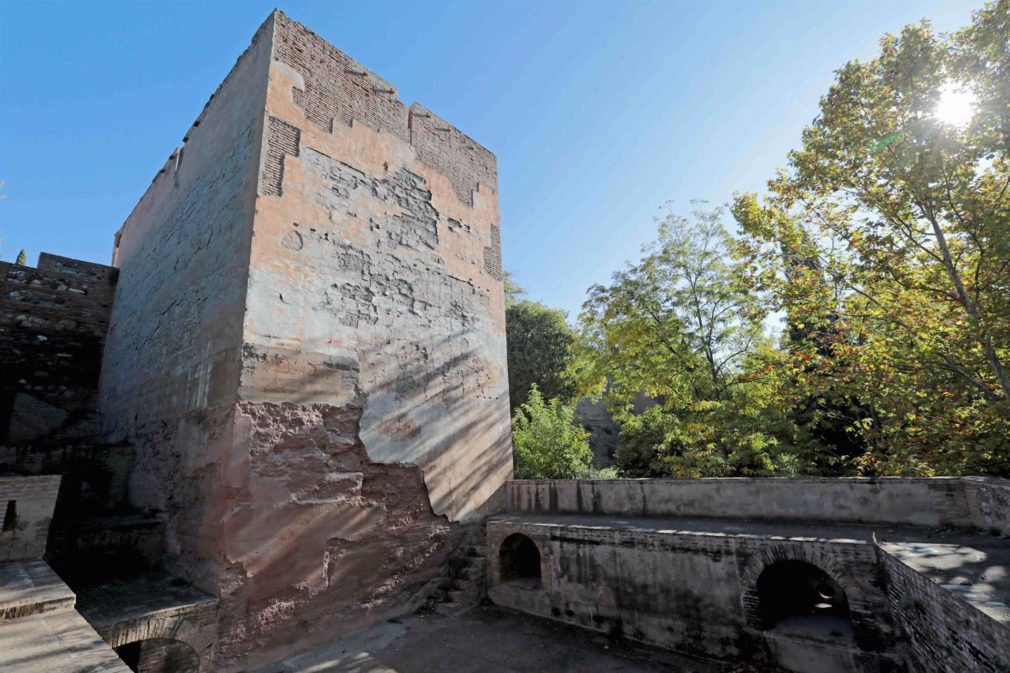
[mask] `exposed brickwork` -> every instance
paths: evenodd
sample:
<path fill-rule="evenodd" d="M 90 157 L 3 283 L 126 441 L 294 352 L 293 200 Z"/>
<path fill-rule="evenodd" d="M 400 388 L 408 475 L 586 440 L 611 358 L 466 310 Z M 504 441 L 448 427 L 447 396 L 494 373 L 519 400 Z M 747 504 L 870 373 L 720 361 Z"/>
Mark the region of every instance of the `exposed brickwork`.
<path fill-rule="evenodd" d="M 463 204 L 473 205 L 472 193 L 480 186 L 491 191 L 497 190 L 497 166 L 495 156 L 463 133 L 421 105 L 414 103 L 408 108 L 398 99 L 395 88 L 304 26 L 277 12 L 273 57 L 295 70 L 303 78 L 304 88 L 293 87 L 292 95 L 293 102 L 304 111 L 305 119 L 326 131 L 332 132 L 334 122 L 350 126 L 354 123 L 364 124 L 374 129 L 390 133 L 411 144 L 421 162 L 433 168 L 448 178 L 456 195 Z"/>
<path fill-rule="evenodd" d="M 497 280 L 501 280 L 504 278 L 502 264 L 500 227 L 496 226 L 491 226 L 491 245 L 484 247 L 484 267 L 488 274 Z"/>
<path fill-rule="evenodd" d="M 37 269 L 0 262 L 0 382 L 0 440 L 25 441 L 39 439 L 51 434 L 88 433 L 98 429 L 84 424 L 95 405 L 104 342 L 109 322 L 116 275 L 114 268 L 42 253 Z"/>
<path fill-rule="evenodd" d="M 892 610 L 908 641 L 911 656 L 914 660 L 909 668 L 922 673 L 1006 673 L 1010 668 L 1010 627 L 1005 623 L 1001 623 L 964 601 L 960 600 L 950 591 L 917 572 L 878 546 L 877 550 L 884 565 L 887 581 L 887 593 Z"/>
<path fill-rule="evenodd" d="M 260 180 L 261 190 L 264 195 L 280 196 L 283 192 L 284 156 L 299 156 L 300 146 L 300 129 L 271 115 L 267 119 L 263 165 L 263 172 Z"/>
<path fill-rule="evenodd" d="M 480 185 L 489 190 L 497 190 L 497 165 L 495 156 L 453 126 L 418 103 L 413 103 L 410 108 L 410 141 L 421 161 L 435 169 L 447 177 L 460 201 L 469 205 L 473 203 L 473 193 Z"/>
<path fill-rule="evenodd" d="M 304 77 L 304 89 L 294 89 L 292 93 L 295 103 L 304 110 L 306 119 L 327 131 L 332 131 L 334 121 L 350 126 L 354 120 L 378 130 L 389 132 L 406 141 L 409 137 L 407 108 L 398 100 L 395 89 L 386 81 L 375 75 L 304 26 L 277 12 L 275 16 L 276 28 L 274 47 L 274 57 L 291 67 Z"/>

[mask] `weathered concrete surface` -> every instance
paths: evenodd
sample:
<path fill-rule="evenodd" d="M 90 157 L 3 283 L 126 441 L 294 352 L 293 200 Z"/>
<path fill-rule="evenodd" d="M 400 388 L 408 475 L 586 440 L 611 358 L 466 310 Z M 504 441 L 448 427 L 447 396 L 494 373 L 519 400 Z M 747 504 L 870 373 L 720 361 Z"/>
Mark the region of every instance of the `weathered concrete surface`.
<path fill-rule="evenodd" d="M 75 596 L 68 586 L 41 560 L 0 562 L 0 670 L 9 673 L 127 673 L 128 669 L 115 653 L 74 609 Z"/>
<path fill-rule="evenodd" d="M 512 471 L 495 156 L 421 106 L 400 103 L 392 87 L 303 27 L 277 11 L 270 17 L 118 234 L 115 260 L 120 276 L 103 370 L 101 397 L 108 440 L 128 439 L 138 447 L 130 501 L 165 517 L 166 568 L 221 599 L 217 669 L 238 671 L 403 610 L 451 550 L 463 522 L 479 519 Z"/>
<path fill-rule="evenodd" d="M 71 609 L 67 609 L 33 616 L 0 624 L 0 668 L 7 673 L 131 673 L 129 669 L 80 615 Z"/>
<path fill-rule="evenodd" d="M 0 563 L 0 622 L 62 609 L 73 608 L 76 600 L 74 593 L 52 570 L 44 560 L 30 560 L 28 561 L 11 561 Z"/>
<path fill-rule="evenodd" d="M 972 516 L 972 525 L 977 528 L 1010 537 L 1010 479 L 985 478 L 981 477 L 966 477 L 961 480 L 965 487 Z"/>
<path fill-rule="evenodd" d="M 895 654 L 888 644 L 895 636 L 884 592 L 875 582 L 877 560 L 872 540 L 874 527 L 744 521 L 737 519 L 703 519 L 510 513 L 488 519 L 488 550 L 491 566 L 489 597 L 497 604 L 646 643 L 706 656 L 773 663 L 781 652 L 796 653 L 797 641 L 813 651 L 828 648 L 831 659 L 845 663 L 847 671 L 894 671 Z M 779 561 L 802 561 L 822 570 L 844 590 L 853 636 L 851 642 L 829 642 L 805 632 L 800 638 L 778 631 L 770 641 L 761 614 L 758 580 L 764 570 Z M 540 551 L 541 582 L 512 581 L 502 573 L 502 543 L 515 532 L 528 536 Z M 894 527 L 886 534 L 900 537 L 908 530 Z"/>
<path fill-rule="evenodd" d="M 631 516 L 664 516 L 740 518 L 791 521 L 822 521 L 828 523 L 862 523 L 990 528 L 999 516 L 993 503 L 1003 501 L 996 496 L 1009 499 L 1005 480 L 991 479 L 975 480 L 951 478 L 724 478 L 688 480 L 664 479 L 571 480 L 551 481 L 515 480 L 508 483 L 506 510 L 520 512 L 545 512 Z M 981 496 L 968 494 L 969 488 L 979 490 L 982 485 L 987 487 L 988 515 L 983 515 L 977 504 Z"/>
<path fill-rule="evenodd" d="M 661 673 L 760 673 L 772 669 L 744 666 L 734 666 L 640 647 L 634 648 L 601 635 L 591 636 L 580 630 L 487 605 L 450 618 L 432 616 L 379 624 L 365 631 L 335 640 L 251 673 Z"/>
<path fill-rule="evenodd" d="M 27 559 L 40 559 L 44 553 L 59 489 L 61 478 L 59 474 L 32 476 L 0 476 L 0 517 L 3 517 L 4 526 L 0 531 L 0 561 Z"/>
<path fill-rule="evenodd" d="M 883 541 L 879 548 L 886 575 L 892 609 L 908 640 L 906 654 L 914 669 L 947 673 L 1002 673 L 1010 669 L 1010 541 L 994 537 L 988 539 L 975 537 L 958 539 Z"/>

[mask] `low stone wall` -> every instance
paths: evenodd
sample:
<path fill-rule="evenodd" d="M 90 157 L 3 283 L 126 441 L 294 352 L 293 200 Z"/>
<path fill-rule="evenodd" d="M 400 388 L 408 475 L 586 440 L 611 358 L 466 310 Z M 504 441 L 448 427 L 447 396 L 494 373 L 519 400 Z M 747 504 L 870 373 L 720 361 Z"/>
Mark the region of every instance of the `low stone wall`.
<path fill-rule="evenodd" d="M 46 544 L 61 479 L 60 475 L 43 475 L 39 476 L 0 476 L 0 517 L 4 518 L 0 532 L 0 561 L 27 559 L 40 559 L 45 551 Z"/>
<path fill-rule="evenodd" d="M 996 521 L 1002 516 L 1002 525 L 1006 526 L 1006 500 L 1010 499 L 1010 489 L 1001 480 L 948 478 L 718 478 L 690 480 L 658 479 L 576 480 L 514 480 L 507 485 L 507 511 L 537 513 L 707 517 L 842 523 L 862 523 L 975 528 L 999 527 Z M 986 502 L 985 515 L 981 513 L 979 502 Z M 975 495 L 969 498 L 969 485 Z"/>
<path fill-rule="evenodd" d="M 915 670 L 930 673 L 1005 673 L 1010 670 L 1010 628 L 990 617 L 900 561 L 878 545 L 877 550 L 886 574 L 888 597 L 892 611 L 908 642 L 906 657 L 916 660 Z"/>
<path fill-rule="evenodd" d="M 759 617 L 758 579 L 764 569 L 779 561 L 802 561 L 823 570 L 842 587 L 847 597 L 854 635 L 848 640 L 827 643 L 780 635 L 795 648 L 807 647 L 819 661 L 818 673 L 897 671 L 889 644 L 893 639 L 885 594 L 874 583 L 876 563 L 873 544 L 863 541 L 839 541 L 651 529 L 645 519 L 628 528 L 610 527 L 599 519 L 577 522 L 537 520 L 505 514 L 487 521 L 490 597 L 495 604 L 635 641 L 709 657 L 772 663 L 780 659 Z M 518 533 L 532 540 L 540 555 L 540 581 L 509 581 L 503 573 L 501 550 L 506 539 Z"/>
<path fill-rule="evenodd" d="M 965 487 L 973 516 L 973 523 L 974 527 L 999 535 L 1010 536 L 1010 479 L 983 478 L 977 477 L 968 477 L 961 479 Z"/>
<path fill-rule="evenodd" d="M 0 386 L 0 441 L 20 442 L 36 440 L 55 435 L 62 439 L 91 437 L 98 431 L 97 420 L 92 413 L 95 405 L 104 342 L 109 323 L 116 273 L 114 268 L 42 253 L 36 268 L 0 262 Z"/>

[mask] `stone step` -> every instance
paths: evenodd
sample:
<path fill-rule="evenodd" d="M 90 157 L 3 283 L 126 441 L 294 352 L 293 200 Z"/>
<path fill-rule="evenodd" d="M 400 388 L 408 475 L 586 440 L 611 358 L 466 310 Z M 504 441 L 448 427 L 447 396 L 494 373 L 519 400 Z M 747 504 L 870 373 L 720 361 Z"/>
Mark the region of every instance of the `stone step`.
<path fill-rule="evenodd" d="M 0 564 L 0 622 L 16 620 L 63 609 L 73 609 L 76 599 L 74 593 L 48 566 L 43 560 L 7 562 Z"/>
<path fill-rule="evenodd" d="M 74 609 L 63 609 L 12 621 L 0 622 L 0 668 L 6 673 L 54 673 L 58 672 L 93 673 L 130 673 L 130 669 L 125 665 L 115 652 Z"/>

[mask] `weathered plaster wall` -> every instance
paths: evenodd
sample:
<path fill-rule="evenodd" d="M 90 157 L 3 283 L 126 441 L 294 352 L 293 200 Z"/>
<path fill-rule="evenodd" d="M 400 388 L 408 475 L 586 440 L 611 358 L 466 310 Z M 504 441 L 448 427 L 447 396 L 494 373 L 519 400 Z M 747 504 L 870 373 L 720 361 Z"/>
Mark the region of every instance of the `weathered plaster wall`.
<path fill-rule="evenodd" d="M 625 530 L 596 525 L 567 525 L 563 516 L 556 521 L 531 523 L 505 514 L 488 521 L 488 556 L 491 561 L 489 597 L 497 604 L 633 640 L 705 656 L 767 662 L 776 660 L 758 615 L 757 580 L 763 570 L 776 561 L 795 560 L 811 563 L 824 571 L 842 587 L 848 599 L 856 642 L 834 653 L 827 647 L 819 653 L 825 658 L 829 652 L 843 663 L 818 670 L 875 671 L 890 670 L 886 644 L 891 631 L 885 595 L 874 583 L 876 560 L 872 544 L 856 541 L 832 541 L 650 529 L 647 522 Z M 541 553 L 542 587 L 502 581 L 499 551 L 505 538 L 519 532 L 533 540 Z"/>
<path fill-rule="evenodd" d="M 510 511 L 625 515 L 748 518 L 775 520 L 906 524 L 910 525 L 972 527 L 977 525 L 978 514 L 968 496 L 965 481 L 959 478 L 830 478 L 774 479 L 727 478 L 690 480 L 647 479 L 535 481 L 518 479 L 507 485 L 507 507 Z"/>
<path fill-rule="evenodd" d="M 103 345 L 108 327 L 116 275 L 114 268 L 42 253 L 36 268 L 0 262 L 0 424 L 0 442 L 65 441 L 94 436 L 98 431 L 95 409 Z"/>
<path fill-rule="evenodd" d="M 1010 627 L 988 616 L 967 601 L 959 600 L 951 591 L 921 574 L 878 546 L 878 550 L 887 578 L 888 595 L 893 613 L 907 640 L 914 670 L 923 673 L 1004 673 L 1010 669 Z"/>
<path fill-rule="evenodd" d="M 130 499 L 136 507 L 158 511 L 165 517 L 165 567 L 212 593 L 218 592 L 229 574 L 223 552 L 223 520 L 236 488 L 235 470 L 245 459 L 233 444 L 248 261 L 255 203 L 270 45 L 269 25 L 264 25 L 189 130 L 183 147 L 173 153 L 116 235 L 114 262 L 120 271 L 102 369 L 100 403 L 107 440 L 128 440 L 136 446 L 136 464 L 130 483 Z"/>
<path fill-rule="evenodd" d="M 167 567 L 221 599 L 217 670 L 237 670 L 262 663 L 405 609 L 414 594 L 437 570 L 462 532 L 456 523 L 476 519 L 512 472 L 495 156 L 421 106 L 400 103 L 392 87 L 300 25 L 275 11 L 118 235 L 115 261 L 122 271 L 103 372 L 102 399 L 110 439 L 128 438 L 137 445 L 137 464 L 131 484 L 134 504 L 166 513 Z"/>
<path fill-rule="evenodd" d="M 461 532 L 452 522 L 474 519 L 511 473 L 503 298 L 494 156 L 424 108 L 401 104 L 393 87 L 297 23 L 276 12 L 245 319 L 236 445 L 249 455 L 225 525 L 225 554 L 236 578 L 224 595 L 219 653 L 229 671 L 267 660 L 400 610 L 443 561 Z"/>

